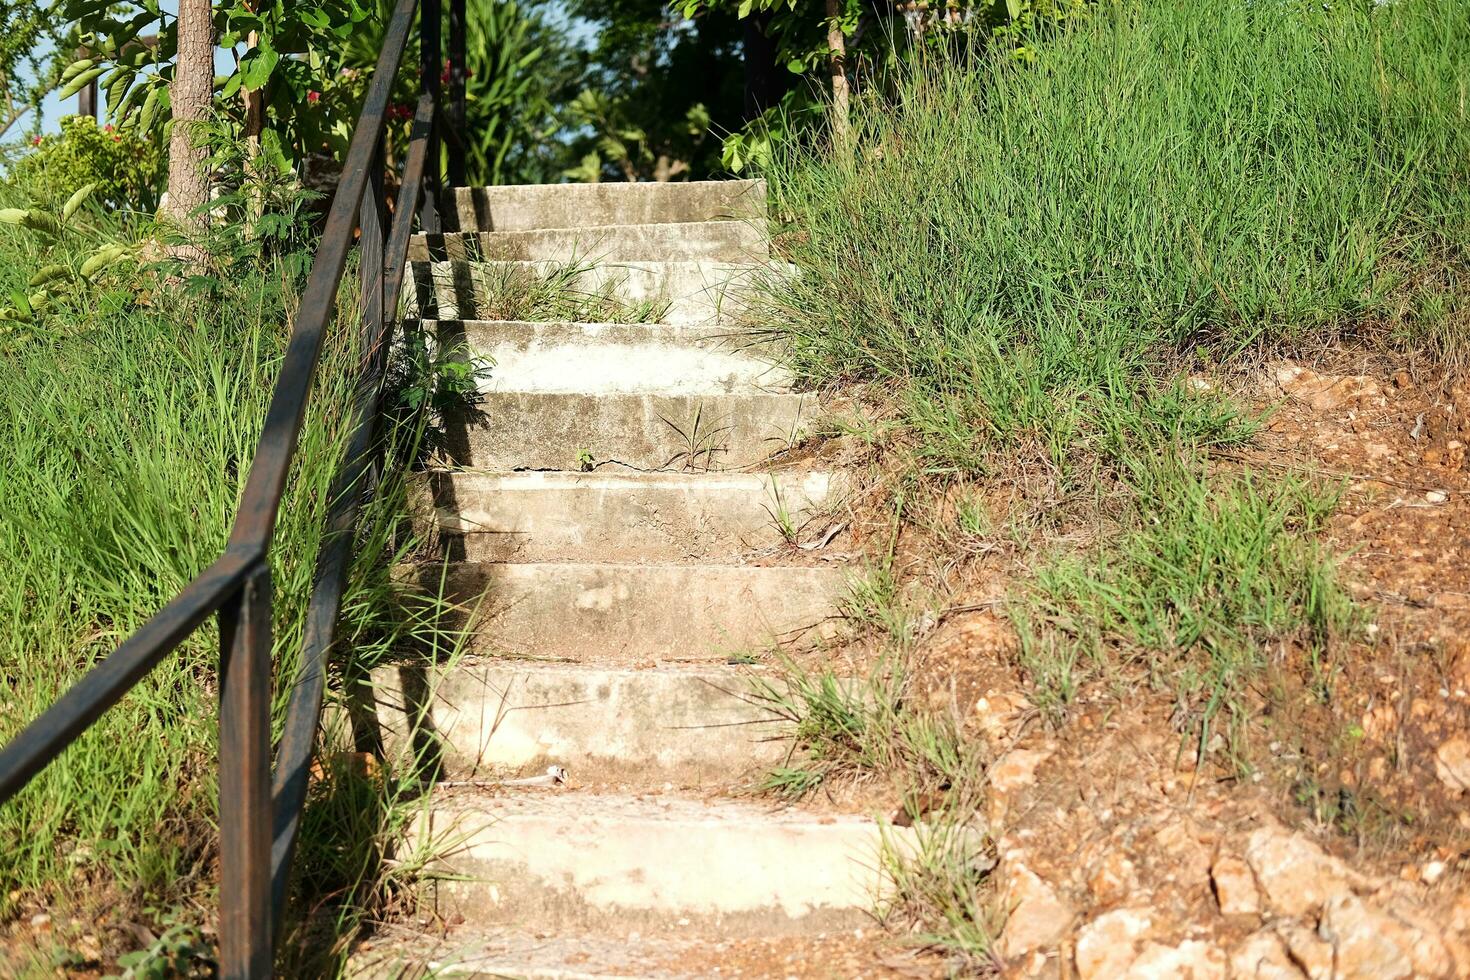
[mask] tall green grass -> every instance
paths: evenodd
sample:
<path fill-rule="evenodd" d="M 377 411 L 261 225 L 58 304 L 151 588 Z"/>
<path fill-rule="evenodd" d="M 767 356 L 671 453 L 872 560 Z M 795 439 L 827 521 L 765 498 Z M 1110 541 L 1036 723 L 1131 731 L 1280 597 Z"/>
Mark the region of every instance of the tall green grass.
<path fill-rule="evenodd" d="M 0 741 L 7 741 L 222 552 L 283 355 L 294 301 L 293 277 L 280 262 L 222 270 L 206 298 L 159 274 L 129 273 L 82 295 L 51 319 L 44 337 L 13 344 L 0 355 L 0 619 Z M 150 909 L 186 908 L 191 921 L 203 922 L 214 907 L 218 635 L 213 623 L 201 628 L 0 812 L 0 922 L 30 903 L 73 913 L 102 933 L 121 916 L 148 919 Z M 355 303 L 348 289 L 329 339 L 277 527 L 272 559 L 276 605 L 276 726 L 291 692 L 317 550 L 322 543 L 331 479 L 343 455 L 357 349 Z M 411 543 L 402 532 L 407 490 L 395 461 L 410 456 L 423 420 L 410 418 L 390 435 L 389 473 L 364 517 L 339 629 L 339 674 L 408 641 L 439 642 L 434 603 L 414 597 L 388 571 Z M 328 764 L 311 801 L 298 858 L 308 904 L 365 900 L 355 889 L 381 871 L 381 848 L 405 799 L 400 786 L 352 787 Z M 24 283 L 34 262 L 24 231 L 0 234 L 0 288 Z M 98 215 L 94 223 L 111 236 L 131 231 Z"/>
<path fill-rule="evenodd" d="M 1046 498 L 1032 501 L 1013 611 L 1029 642 L 1026 664 L 1045 695 L 1062 704 L 1084 678 L 1129 663 L 1177 695 L 1194 734 L 1242 713 L 1267 642 L 1296 651 L 1316 682 L 1329 647 L 1351 631 L 1354 617 L 1329 555 L 1313 541 L 1336 496 L 1333 488 L 1236 470 L 1215 461 L 1218 449 L 1250 442 L 1260 419 L 1186 376 L 1261 355 L 1349 343 L 1446 362 L 1459 359 L 1470 325 L 1462 284 L 1470 265 L 1470 5 L 1439 0 L 1333 5 L 1279 2 L 1118 0 L 1033 39 L 1025 62 L 995 47 L 946 56 L 924 54 L 869 89 L 857 108 L 853 147 L 791 146 L 770 171 L 779 250 L 802 274 L 768 282 L 771 322 L 786 336 L 789 360 L 812 384 L 863 381 L 893 405 L 915 473 L 936 481 L 1025 479 Z"/>

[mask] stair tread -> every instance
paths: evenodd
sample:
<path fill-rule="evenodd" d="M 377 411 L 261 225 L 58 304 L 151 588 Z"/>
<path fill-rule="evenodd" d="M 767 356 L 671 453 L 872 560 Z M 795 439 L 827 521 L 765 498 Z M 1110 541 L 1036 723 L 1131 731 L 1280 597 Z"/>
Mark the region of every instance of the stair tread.
<path fill-rule="evenodd" d="M 461 925 L 440 934 L 395 927 L 377 936 L 354 955 L 350 974 L 358 978 L 439 976 L 535 978 L 539 980 L 678 980 L 715 975 L 734 978 L 807 977 L 912 977 L 915 973 L 896 969 L 918 958 L 895 949 L 872 927 L 801 936 L 779 936 L 736 939 L 720 935 L 701 935 L 686 926 L 664 934 L 631 933 L 613 934 L 560 933 L 552 935 Z M 406 966 L 425 972 L 396 972 Z"/>

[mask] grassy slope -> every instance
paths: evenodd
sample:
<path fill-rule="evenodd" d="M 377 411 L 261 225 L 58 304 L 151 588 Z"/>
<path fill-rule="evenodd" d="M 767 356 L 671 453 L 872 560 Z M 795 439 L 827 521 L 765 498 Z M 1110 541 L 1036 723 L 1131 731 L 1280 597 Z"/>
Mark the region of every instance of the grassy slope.
<path fill-rule="evenodd" d="M 0 354 L 0 613 L 0 742 L 13 735 L 222 551 L 286 341 L 285 313 L 294 303 L 278 264 L 231 268 L 215 285 L 222 294 L 197 299 L 144 273 L 127 272 L 85 294 L 45 322 L 56 335 L 12 344 Z M 0 923 L 33 903 L 75 912 L 101 935 L 118 916 L 142 918 L 185 901 L 198 902 L 183 920 L 207 919 L 214 879 L 217 633 L 212 623 L 201 629 L 0 814 Z M 278 662 L 277 724 L 284 707 L 326 511 L 328 486 L 342 449 L 356 332 L 349 303 L 326 353 L 278 527 L 273 557 Z M 327 779 L 309 810 L 299 863 L 310 870 L 309 890 L 325 896 L 372 877 L 373 850 L 395 816 L 380 791 Z M 371 658 L 420 626 L 386 576 L 395 520 L 405 507 L 403 486 L 390 474 L 360 545 L 339 633 L 358 658 Z M 35 268 L 35 242 L 23 230 L 0 231 L 0 287 L 20 286 Z M 93 217 L 72 244 L 125 231 L 112 220 Z"/>
<path fill-rule="evenodd" d="M 1141 2 L 1110 4 L 1039 44 L 1029 64 L 1004 56 L 919 64 L 862 108 L 856 156 L 798 150 L 772 173 L 785 253 L 805 274 L 773 288 L 778 322 L 787 326 L 793 361 L 812 382 L 876 381 L 893 394 L 914 473 L 950 485 L 1040 470 L 1051 502 L 1038 520 L 1043 532 L 1109 529 L 1035 557 L 1015 605 L 1030 669 L 1051 703 L 1064 702 L 1085 672 L 1134 661 L 1181 696 L 1202 729 L 1239 699 L 1267 638 L 1297 639 L 1314 663 L 1335 635 L 1351 627 L 1352 612 L 1312 534 L 1333 504 L 1334 488 L 1231 470 L 1212 462 L 1211 450 L 1248 441 L 1257 423 L 1221 397 L 1189 385 L 1183 373 L 1269 346 L 1309 345 L 1369 332 L 1376 341 L 1441 356 L 1463 339 L 1467 317 L 1452 287 L 1465 270 L 1470 211 L 1465 79 L 1470 76 L 1470 7 L 1428 0 L 1324 13 L 1317 5 Z M 1006 515 L 968 515 L 983 526 Z"/>

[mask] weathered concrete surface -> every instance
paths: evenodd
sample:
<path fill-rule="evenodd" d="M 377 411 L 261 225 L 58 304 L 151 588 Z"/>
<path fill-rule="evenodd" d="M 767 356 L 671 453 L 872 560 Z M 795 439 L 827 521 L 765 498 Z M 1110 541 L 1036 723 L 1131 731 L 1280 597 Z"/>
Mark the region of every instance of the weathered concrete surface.
<path fill-rule="evenodd" d="M 419 840 L 432 836 L 449 846 L 443 869 L 475 880 L 440 880 L 433 891 L 439 914 L 460 914 L 471 924 L 514 924 L 552 933 L 568 929 L 659 930 L 685 925 L 727 936 L 781 934 L 861 925 L 879 887 L 877 826 L 868 818 L 811 814 L 738 801 L 705 802 L 673 797 L 631 797 L 549 791 L 509 796 L 451 795 L 437 801 L 416 832 Z"/>
<path fill-rule="evenodd" d="M 690 261 L 602 263 L 579 269 L 567 278 L 563 287 L 585 294 L 613 296 L 628 304 L 649 304 L 658 308 L 660 322 L 675 324 L 737 323 L 747 317 L 757 297 L 756 284 L 762 274 L 781 274 L 785 267 L 762 263 L 733 263 Z M 567 271 L 566 261 L 513 262 L 509 261 L 434 261 L 410 263 L 417 298 L 432 297 L 439 320 L 494 318 L 493 300 L 521 287 L 507 286 L 528 275 L 545 279 Z"/>
<path fill-rule="evenodd" d="M 729 558 L 784 542 L 784 525 L 799 534 L 816 510 L 832 501 L 837 480 L 829 473 L 597 473 L 529 472 L 508 474 L 438 471 L 428 475 L 439 529 L 446 534 L 450 557 L 478 561 L 679 560 L 689 558 Z"/>
<path fill-rule="evenodd" d="M 616 183 L 529 185 L 454 189 L 452 207 L 447 208 L 446 218 L 457 231 L 502 231 L 676 222 L 700 222 L 725 219 L 764 219 L 766 214 L 766 188 L 763 180 L 746 181 L 702 181 L 655 183 Z"/>
<path fill-rule="evenodd" d="M 790 387 L 791 373 L 772 363 L 768 348 L 756 337 L 738 334 L 721 327 L 677 327 L 655 324 L 642 325 L 469 321 L 453 325 L 472 354 L 489 359 L 493 365 L 482 389 L 487 392 L 506 390 L 595 394 L 603 392 L 658 392 L 689 395 L 731 392 L 741 388 L 782 389 Z"/>
<path fill-rule="evenodd" d="M 789 746 L 780 736 L 787 728 L 759 695 L 756 679 L 769 673 L 754 667 L 668 667 L 644 670 L 573 664 L 549 664 L 474 657 L 452 667 L 386 666 L 373 671 L 379 720 L 390 754 L 432 751 L 447 779 L 469 779 L 539 775 L 552 763 L 568 769 L 572 786 L 619 783 L 654 789 L 670 782 L 686 787 L 705 786 L 730 789 L 755 769 L 779 763 Z"/>
<path fill-rule="evenodd" d="M 478 610 L 478 628 L 469 642 L 472 651 L 616 665 L 652 661 L 716 661 L 765 646 L 777 637 L 797 642 L 835 633 L 840 623 L 833 611 L 848 589 L 848 571 L 841 565 L 766 567 L 690 564 L 538 563 L 512 564 L 461 562 L 448 566 L 446 596 Z M 434 565 L 425 570 L 426 584 L 438 585 L 441 569 Z"/>
<path fill-rule="evenodd" d="M 696 260 L 728 262 L 764 261 L 769 256 L 764 229 L 750 221 L 710 221 L 687 223 L 665 223 L 489 232 L 454 232 L 432 235 L 416 235 L 410 242 L 408 258 L 413 261 L 440 260 L 582 261 L 605 262 Z"/>
<path fill-rule="evenodd" d="M 459 927 L 443 937 L 439 931 L 417 933 L 392 927 L 375 933 L 369 946 L 353 955 L 345 973 L 352 980 L 420 980 L 430 977 L 536 980 L 706 980 L 708 969 L 688 964 L 720 962 L 725 948 L 717 937 L 703 939 L 639 934 L 611 936 L 564 934 L 553 936 L 500 928 Z"/>
<path fill-rule="evenodd" d="M 548 469 L 579 470 L 584 451 L 597 466 L 611 461 L 642 469 L 730 469 L 758 463 L 796 443 L 821 414 L 815 396 L 767 393 L 686 395 L 670 394 L 588 394 L 503 391 L 488 395 L 472 414 L 447 420 L 448 451 L 456 466 L 491 470 Z"/>

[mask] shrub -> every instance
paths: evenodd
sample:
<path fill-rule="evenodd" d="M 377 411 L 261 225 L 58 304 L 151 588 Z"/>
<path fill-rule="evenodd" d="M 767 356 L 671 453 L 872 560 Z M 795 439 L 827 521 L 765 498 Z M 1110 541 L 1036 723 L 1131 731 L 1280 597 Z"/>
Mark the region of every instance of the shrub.
<path fill-rule="evenodd" d="M 156 143 L 135 133 L 115 130 L 111 126 L 99 127 L 94 119 L 80 115 L 62 118 L 60 135 L 34 137 L 34 151 L 18 160 L 8 181 L 37 204 L 57 206 L 83 185 L 96 183 L 95 201 L 107 208 L 150 212 L 157 208 L 164 157 Z"/>

